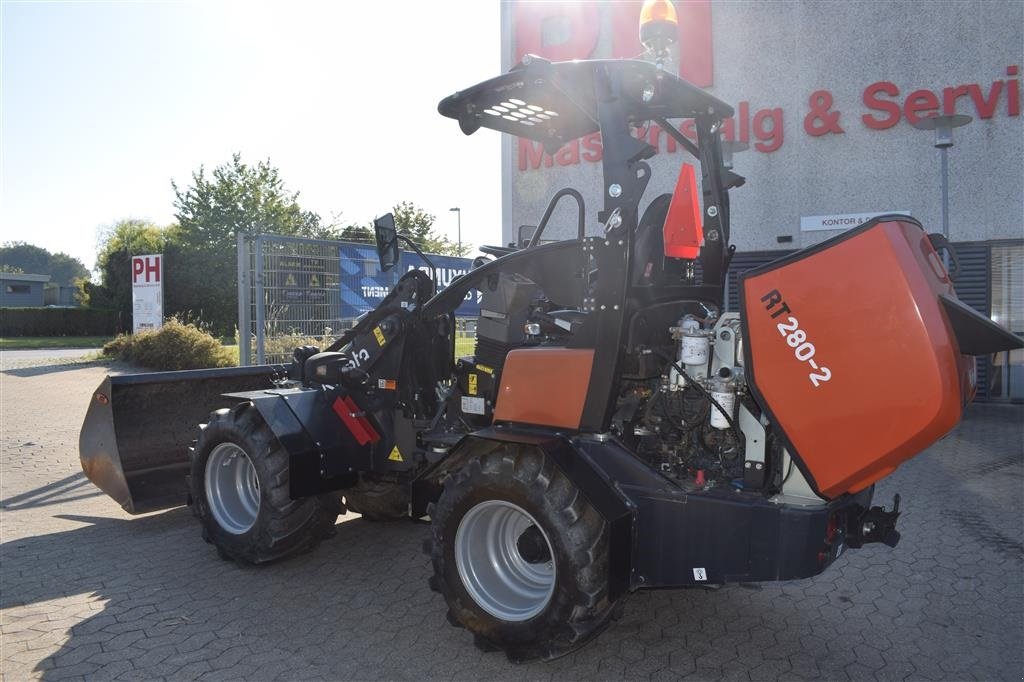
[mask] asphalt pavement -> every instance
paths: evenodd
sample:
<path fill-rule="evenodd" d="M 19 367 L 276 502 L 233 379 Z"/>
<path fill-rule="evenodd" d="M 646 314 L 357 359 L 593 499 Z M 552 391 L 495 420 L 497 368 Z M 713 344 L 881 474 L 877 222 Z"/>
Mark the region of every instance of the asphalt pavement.
<path fill-rule="evenodd" d="M 879 484 L 876 499 L 888 502 L 896 491 L 902 493 L 901 544 L 895 549 L 877 545 L 845 553 L 824 575 L 801 581 L 726 586 L 720 589 L 642 592 L 630 596 L 623 617 L 586 648 L 551 663 L 510 664 L 502 655 L 477 651 L 468 632 L 447 625 L 442 597 L 428 589 L 429 561 L 419 550 L 428 526 L 414 523 L 373 524 L 353 515 L 342 517 L 335 536 L 312 553 L 264 568 L 243 568 L 219 559 L 187 507 L 136 517 L 129 516 L 81 476 L 77 453 L 78 430 L 91 395 L 108 367 L 26 360 L 0 369 L 0 678 L 6 680 L 381 679 L 394 680 L 461 679 L 599 680 L 634 679 L 1021 680 L 1024 668 L 1024 407 L 975 404 L 956 431 Z"/>
<path fill-rule="evenodd" d="M 83 358 L 97 353 L 101 349 L 95 348 L 59 348 L 53 349 L 0 350 L 0 366 L 18 363 L 27 360 L 36 360 L 49 359 L 62 360 Z"/>

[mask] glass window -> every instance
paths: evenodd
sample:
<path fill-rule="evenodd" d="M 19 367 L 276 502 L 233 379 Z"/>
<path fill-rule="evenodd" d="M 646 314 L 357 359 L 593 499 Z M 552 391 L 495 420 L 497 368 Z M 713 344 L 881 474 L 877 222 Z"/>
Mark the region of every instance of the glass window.
<path fill-rule="evenodd" d="M 1024 335 L 1024 244 L 1011 245 L 994 245 L 991 250 L 991 317 L 995 322 L 1019 335 Z M 992 360 L 989 396 L 995 398 L 1024 399 L 1024 349 L 995 354 Z"/>
<path fill-rule="evenodd" d="M 6 292 L 10 294 L 27 294 L 31 292 L 30 285 L 25 284 L 10 284 L 6 286 Z"/>

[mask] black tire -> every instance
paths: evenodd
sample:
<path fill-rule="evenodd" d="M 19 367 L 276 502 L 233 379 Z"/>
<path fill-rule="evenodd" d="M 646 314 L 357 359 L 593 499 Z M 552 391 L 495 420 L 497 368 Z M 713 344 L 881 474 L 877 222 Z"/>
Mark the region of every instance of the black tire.
<path fill-rule="evenodd" d="M 608 597 L 608 531 L 606 522 L 562 471 L 538 449 L 504 445 L 492 451 L 470 457 L 461 469 L 445 478 L 443 494 L 431 510 L 432 524 L 431 554 L 434 573 L 430 586 L 443 594 L 449 607 L 448 622 L 470 630 L 478 647 L 487 650 L 503 650 L 512 662 L 556 658 L 582 646 L 608 626 L 616 606 Z M 456 557 L 456 534 L 470 511 L 486 502 L 496 501 L 511 503 L 531 516 L 545 536 L 553 559 L 554 589 L 541 611 L 527 620 L 506 620 L 493 615 L 473 598 L 459 574 Z M 523 559 L 533 564 L 524 551 L 519 549 Z M 516 543 L 520 549 L 526 531 Z"/>
<path fill-rule="evenodd" d="M 201 432 L 191 454 L 190 490 L 194 513 L 201 521 L 203 538 L 214 545 L 222 558 L 250 564 L 268 563 L 314 549 L 323 539 L 334 534 L 337 517 L 343 510 L 339 493 L 326 494 L 294 500 L 290 498 L 288 456 L 252 403 L 242 403 L 230 409 L 221 409 L 211 414 L 209 422 L 200 426 Z M 205 486 L 207 465 L 211 452 L 222 443 L 232 443 L 242 449 L 254 467 L 259 489 L 258 510 L 251 528 L 242 533 L 232 533 L 219 524 L 211 510 Z"/>
<path fill-rule="evenodd" d="M 410 497 L 407 487 L 397 483 L 382 481 L 364 481 L 357 487 L 343 490 L 344 504 L 347 510 L 360 514 L 363 519 L 373 522 L 387 522 L 408 519 Z"/>

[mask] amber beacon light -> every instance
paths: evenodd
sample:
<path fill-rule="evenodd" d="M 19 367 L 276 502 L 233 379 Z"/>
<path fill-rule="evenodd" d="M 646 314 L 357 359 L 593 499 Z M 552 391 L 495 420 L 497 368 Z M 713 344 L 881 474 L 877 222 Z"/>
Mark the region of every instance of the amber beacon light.
<path fill-rule="evenodd" d="M 659 56 L 664 54 L 670 46 L 676 42 L 678 31 L 678 20 L 676 11 L 672 2 L 668 0 L 645 0 L 641 9 L 639 27 L 641 44 L 648 50 Z"/>

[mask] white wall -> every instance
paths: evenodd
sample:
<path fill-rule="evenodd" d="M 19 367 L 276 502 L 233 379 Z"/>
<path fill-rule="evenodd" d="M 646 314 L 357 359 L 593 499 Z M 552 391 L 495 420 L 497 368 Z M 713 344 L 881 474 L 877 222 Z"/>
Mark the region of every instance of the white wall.
<path fill-rule="evenodd" d="M 736 156 L 736 171 L 748 177 L 747 185 L 733 192 L 733 241 L 741 251 L 801 247 L 835 235 L 837 231 L 800 232 L 800 216 L 907 209 L 932 231 L 940 231 L 939 152 L 932 145 L 932 134 L 913 129 L 905 118 L 887 130 L 873 130 L 864 125 L 860 115 L 870 112 L 861 99 L 867 85 L 889 80 L 900 89 L 899 104 L 915 89 L 930 89 L 941 98 L 943 88 L 978 83 L 982 96 L 989 96 L 993 81 L 1003 81 L 994 117 L 982 121 L 969 96 L 958 100 L 957 112 L 975 116 L 973 123 L 956 131 L 956 146 L 950 150 L 951 192 L 951 238 L 956 241 L 1024 237 L 1024 117 L 1007 115 L 1009 81 L 1015 81 L 1020 95 L 1022 76 L 1006 76 L 1007 66 L 1024 69 L 1024 2 L 915 3 L 714 2 L 712 8 L 715 95 L 734 105 L 749 100 L 751 110 L 782 107 L 784 143 L 770 154 L 752 150 Z M 536 224 L 551 195 L 568 184 L 584 192 L 588 206 L 588 225 L 596 229 L 600 163 L 518 171 L 518 145 L 510 138 L 503 146 L 504 219 L 503 242 L 513 241 L 519 224 Z M 831 91 L 844 133 L 812 137 L 803 130 L 809 95 L 820 88 Z M 655 174 L 641 207 L 659 193 L 671 191 L 683 153 L 660 154 L 650 161 Z M 505 5 L 502 15 L 503 66 L 511 65 L 513 11 Z M 567 209 L 557 213 L 549 235 L 569 236 L 575 229 L 574 213 Z M 793 235 L 793 243 L 779 245 L 778 235 Z"/>

